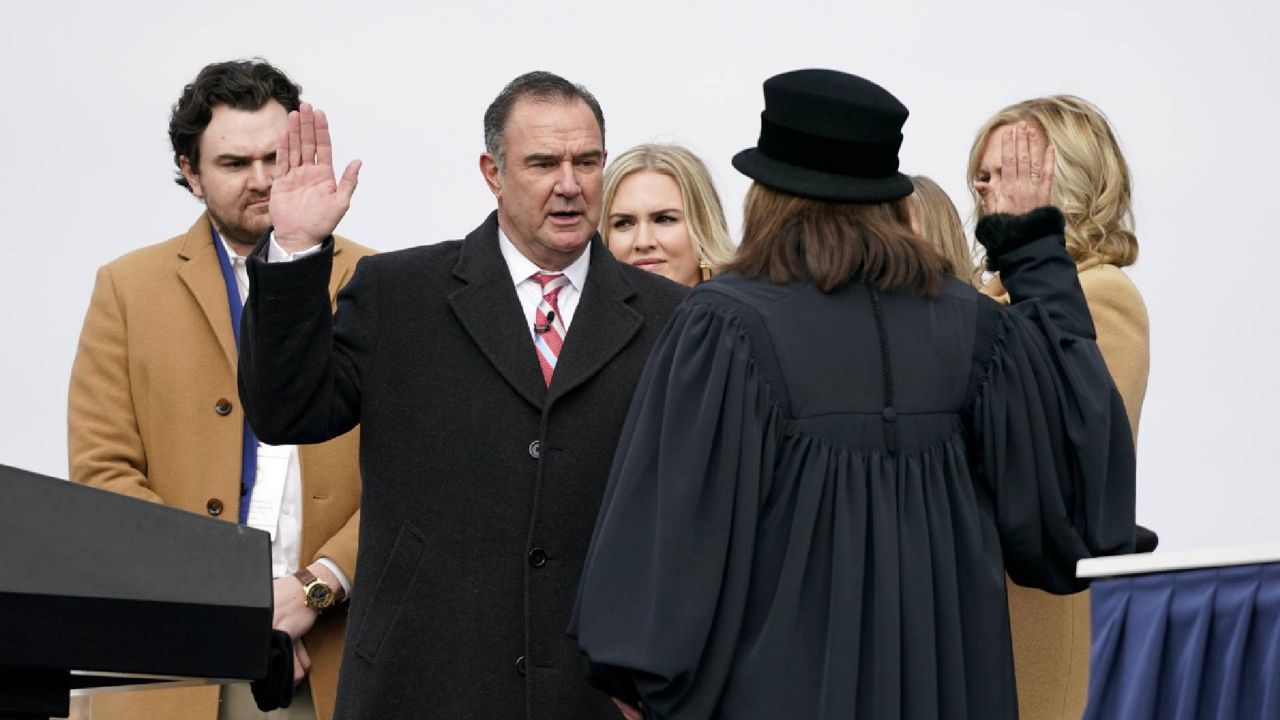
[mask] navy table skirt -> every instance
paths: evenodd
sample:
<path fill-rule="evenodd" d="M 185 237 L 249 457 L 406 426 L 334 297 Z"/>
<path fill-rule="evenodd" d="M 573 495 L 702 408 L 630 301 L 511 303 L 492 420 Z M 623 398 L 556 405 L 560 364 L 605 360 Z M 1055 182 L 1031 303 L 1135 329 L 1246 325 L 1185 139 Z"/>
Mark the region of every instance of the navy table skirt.
<path fill-rule="evenodd" d="M 1190 570 L 1100 579 L 1092 583 L 1092 643 L 1089 698 L 1084 720 L 1229 720 L 1280 719 L 1280 563 Z"/>

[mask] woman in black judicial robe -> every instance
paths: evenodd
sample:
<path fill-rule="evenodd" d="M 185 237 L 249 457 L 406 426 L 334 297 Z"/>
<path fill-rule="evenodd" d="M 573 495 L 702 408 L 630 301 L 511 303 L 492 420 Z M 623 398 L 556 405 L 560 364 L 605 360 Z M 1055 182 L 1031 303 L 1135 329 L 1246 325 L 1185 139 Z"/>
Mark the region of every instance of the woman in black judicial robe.
<path fill-rule="evenodd" d="M 880 86 L 840 72 L 810 70 L 767 80 L 760 144 L 734 158 L 735 166 L 755 180 L 747 201 L 743 243 L 734 268 L 691 292 L 653 351 L 625 425 L 580 586 L 571 630 L 587 655 L 592 681 L 649 718 L 1016 718 L 1017 712 L 1003 576 L 1057 593 L 1079 590 L 1074 565 L 1079 558 L 1133 550 L 1134 462 L 1125 410 L 1103 363 L 1072 260 L 1064 248 L 1062 215 L 1047 206 L 1055 156 L 1033 130 L 1010 129 L 997 210 L 976 231 L 1014 299 L 1005 309 L 948 275 L 948 262 L 911 233 L 905 201 L 912 184 L 896 170 L 906 108 Z"/>

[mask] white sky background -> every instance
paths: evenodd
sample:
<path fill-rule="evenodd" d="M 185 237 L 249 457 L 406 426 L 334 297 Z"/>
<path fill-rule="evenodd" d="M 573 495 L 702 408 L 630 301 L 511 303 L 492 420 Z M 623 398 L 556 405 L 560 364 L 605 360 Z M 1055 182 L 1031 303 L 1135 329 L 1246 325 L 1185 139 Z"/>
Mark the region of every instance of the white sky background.
<path fill-rule="evenodd" d="M 686 143 L 712 166 L 736 236 L 747 180 L 731 168 L 730 157 L 756 140 L 763 79 L 780 71 L 819 66 L 855 72 L 886 86 L 911 109 L 902 156 L 903 171 L 933 176 L 969 216 L 963 170 L 974 131 L 995 109 L 1026 97 L 1061 92 L 1080 94 L 1104 108 L 1116 126 L 1134 175 L 1141 260 L 1130 272 L 1146 300 L 1152 320 L 1152 371 L 1139 442 L 1139 520 L 1161 532 L 1165 548 L 1280 542 L 1280 493 L 1275 472 L 1280 386 L 1276 365 L 1276 231 L 1265 213 L 1276 194 L 1280 4 L 1264 0 L 1100 2 L 791 2 L 501 3 L 487 0 L 419 5 L 345 1 L 180 3 L 135 0 L 109 3 L 6 3 L 0 7 L 0 294 L 0 371 L 6 383 L 0 418 L 0 463 L 66 477 L 66 383 L 97 267 L 130 250 L 184 232 L 202 208 L 170 179 L 174 171 L 166 134 L 169 108 L 200 67 L 211 61 L 259 55 L 284 68 L 331 120 L 339 168 L 355 156 L 365 162 L 354 204 L 339 231 L 383 251 L 462 236 L 494 207 L 477 169 L 483 109 L 505 82 L 525 70 L 548 69 L 588 86 L 603 103 L 612 153 L 652 140 Z"/>

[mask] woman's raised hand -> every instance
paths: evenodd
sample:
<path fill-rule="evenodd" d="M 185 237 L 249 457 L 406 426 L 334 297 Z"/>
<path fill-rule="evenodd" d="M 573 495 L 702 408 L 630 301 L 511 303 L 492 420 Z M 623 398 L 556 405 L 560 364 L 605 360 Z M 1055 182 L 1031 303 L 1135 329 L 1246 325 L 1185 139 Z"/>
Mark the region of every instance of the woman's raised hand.
<path fill-rule="evenodd" d="M 1007 125 L 1000 130 L 1001 156 L 1001 170 L 998 178 L 993 177 L 990 184 L 993 199 L 987 209 L 992 213 L 1024 214 L 1040 207 L 1050 204 L 1054 175 L 1056 152 L 1052 146 L 1046 146 L 1044 132 L 1024 121 Z"/>

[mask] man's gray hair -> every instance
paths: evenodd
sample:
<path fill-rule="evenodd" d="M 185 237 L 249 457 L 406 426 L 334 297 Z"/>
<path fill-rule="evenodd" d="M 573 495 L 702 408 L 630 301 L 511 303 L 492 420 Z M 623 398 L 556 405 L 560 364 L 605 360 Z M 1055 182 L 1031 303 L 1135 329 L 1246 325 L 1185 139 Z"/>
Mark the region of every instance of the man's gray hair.
<path fill-rule="evenodd" d="M 504 171 L 506 158 L 505 128 L 512 110 L 519 100 L 529 98 L 540 101 L 558 100 L 568 102 L 580 99 L 592 110 L 599 127 L 603 144 L 605 124 L 601 108 L 597 100 L 586 88 L 547 71 L 533 71 L 522 75 L 509 82 L 488 107 L 484 115 L 485 150 L 495 158 L 500 171 Z"/>

